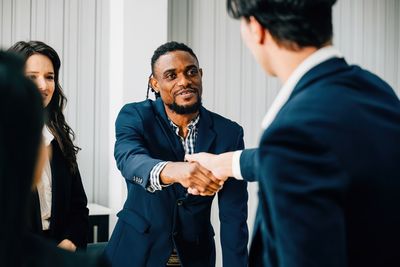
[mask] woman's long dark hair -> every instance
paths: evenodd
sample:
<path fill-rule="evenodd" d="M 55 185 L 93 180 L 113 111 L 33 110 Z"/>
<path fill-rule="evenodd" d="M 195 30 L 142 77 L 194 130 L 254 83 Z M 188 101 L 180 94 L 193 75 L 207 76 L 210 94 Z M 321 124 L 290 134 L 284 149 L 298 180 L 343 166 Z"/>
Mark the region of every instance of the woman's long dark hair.
<path fill-rule="evenodd" d="M 43 42 L 37 41 L 31 41 L 27 42 L 21 41 L 14 44 L 9 50 L 22 56 L 25 61 L 26 62 L 31 55 L 38 54 L 44 55 L 49 58 L 53 65 L 55 76 L 54 75 L 55 89 L 51 100 L 45 109 L 47 115 L 46 122 L 47 126 L 54 136 L 63 154 L 69 165 L 69 169 L 73 174 L 77 172 L 77 166 L 76 155 L 80 148 L 74 145 L 73 141 L 75 138 L 75 134 L 66 121 L 63 113 L 67 100 L 59 83 L 59 72 L 61 64 L 60 58 L 55 50 Z"/>

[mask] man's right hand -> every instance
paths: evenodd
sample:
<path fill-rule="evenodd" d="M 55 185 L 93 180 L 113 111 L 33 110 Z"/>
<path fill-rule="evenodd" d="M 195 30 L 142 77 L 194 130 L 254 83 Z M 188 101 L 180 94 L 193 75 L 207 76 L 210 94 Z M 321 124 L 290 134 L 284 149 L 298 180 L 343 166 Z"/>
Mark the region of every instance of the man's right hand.
<path fill-rule="evenodd" d="M 160 174 L 160 179 L 163 184 L 179 183 L 186 188 L 190 188 L 195 189 L 203 196 L 209 195 L 213 195 L 218 192 L 221 187 L 223 182 L 215 177 L 212 172 L 207 169 L 203 167 L 197 162 L 168 162 L 163 169 Z"/>

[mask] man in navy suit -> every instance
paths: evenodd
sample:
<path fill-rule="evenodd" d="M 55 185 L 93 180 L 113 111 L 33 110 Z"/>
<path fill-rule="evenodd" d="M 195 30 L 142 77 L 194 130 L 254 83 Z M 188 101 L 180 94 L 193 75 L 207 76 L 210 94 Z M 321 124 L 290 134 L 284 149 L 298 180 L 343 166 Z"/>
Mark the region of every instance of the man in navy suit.
<path fill-rule="evenodd" d="M 202 86 L 202 71 L 199 67 L 198 59 L 191 49 L 182 43 L 170 42 L 158 47 L 151 60 L 152 74 L 149 80 L 149 85 L 156 94 L 156 101 L 149 100 L 125 105 L 119 113 L 116 123 L 116 133 L 115 156 L 117 165 L 126 181 L 128 188 L 128 196 L 122 211 L 118 215 L 119 219 L 105 252 L 114 267 L 130 267 L 191 266 L 208 267 L 215 266 L 215 255 L 214 232 L 210 220 L 211 203 L 217 190 L 221 231 L 221 241 L 224 267 L 247 266 L 248 257 L 247 248 L 248 235 L 247 224 L 247 183 L 233 179 L 226 181 L 221 189 L 221 181 L 214 177 L 210 171 L 195 163 L 184 162 L 184 155 L 199 152 L 221 153 L 244 148 L 243 129 L 236 123 L 205 109 L 201 104 Z M 187 188 L 191 188 L 202 196 L 195 196 L 187 193 Z"/>
<path fill-rule="evenodd" d="M 284 85 L 265 117 L 262 124 L 264 131 L 258 148 L 214 156 L 205 154 L 188 155 L 186 159 L 198 161 L 222 179 L 228 176 L 259 182 L 259 204 L 250 256 L 250 266 L 316 266 L 320 267 L 337 266 L 400 266 L 399 250 L 400 232 L 400 172 L 398 167 L 400 160 L 400 101 L 391 87 L 377 76 L 357 66 L 348 65 L 337 50 L 332 47 L 332 7 L 336 0 L 228 0 L 228 11 L 233 17 L 241 19 L 241 33 L 246 44 L 266 72 L 279 78 Z"/>

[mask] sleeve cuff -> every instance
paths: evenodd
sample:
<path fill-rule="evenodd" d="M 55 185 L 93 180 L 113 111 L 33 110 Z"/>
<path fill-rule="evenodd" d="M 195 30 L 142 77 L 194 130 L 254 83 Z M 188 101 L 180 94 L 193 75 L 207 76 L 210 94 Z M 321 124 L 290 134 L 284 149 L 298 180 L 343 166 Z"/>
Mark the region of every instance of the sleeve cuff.
<path fill-rule="evenodd" d="M 168 162 L 160 162 L 154 166 L 150 172 L 150 176 L 149 185 L 146 189 L 150 192 L 154 192 L 158 190 L 162 190 L 164 186 L 165 187 L 169 185 L 161 185 L 160 180 L 160 174 L 163 169 Z"/>
<path fill-rule="evenodd" d="M 242 177 L 240 165 L 240 157 L 242 153 L 242 150 L 237 150 L 239 151 L 235 151 L 232 157 L 232 171 L 234 178 L 236 178 L 238 180 L 244 180 L 244 178 Z"/>

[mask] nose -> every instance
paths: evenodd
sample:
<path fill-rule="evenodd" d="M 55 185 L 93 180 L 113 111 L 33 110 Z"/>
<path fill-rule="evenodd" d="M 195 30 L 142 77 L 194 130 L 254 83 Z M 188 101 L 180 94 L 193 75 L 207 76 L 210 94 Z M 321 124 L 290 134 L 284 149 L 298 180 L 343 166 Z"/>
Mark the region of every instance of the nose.
<path fill-rule="evenodd" d="M 37 86 L 39 90 L 43 91 L 47 89 L 47 84 L 44 77 L 39 77 L 35 80 L 36 86 Z"/>
<path fill-rule="evenodd" d="M 180 77 L 178 81 L 178 85 L 184 88 L 188 87 L 191 83 L 191 80 L 187 77 L 184 75 L 180 75 Z"/>

